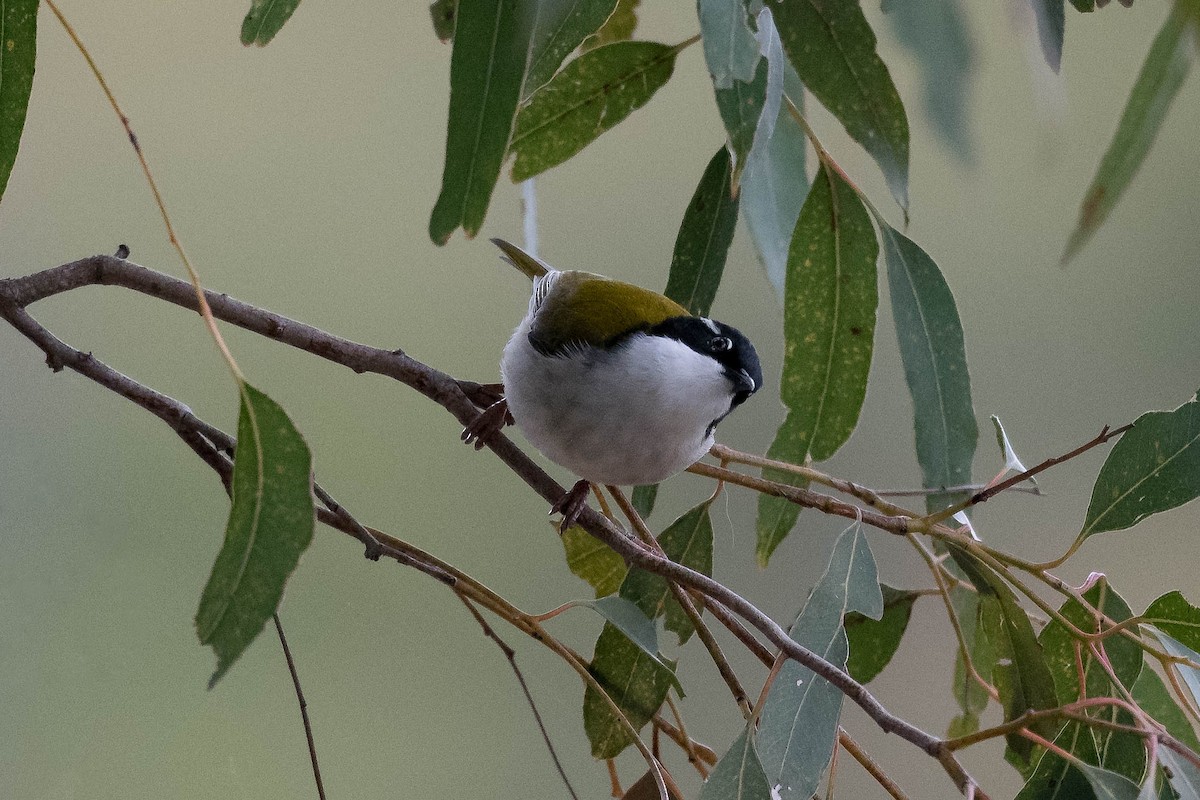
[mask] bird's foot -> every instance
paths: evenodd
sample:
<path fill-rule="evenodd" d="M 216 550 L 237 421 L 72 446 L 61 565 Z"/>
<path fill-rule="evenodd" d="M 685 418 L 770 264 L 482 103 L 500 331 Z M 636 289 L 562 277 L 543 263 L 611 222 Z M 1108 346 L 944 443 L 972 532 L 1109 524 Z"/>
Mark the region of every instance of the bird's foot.
<path fill-rule="evenodd" d="M 507 425 L 514 424 L 514 420 L 508 410 L 506 399 L 501 398 L 493 403 L 484 410 L 469 424 L 464 429 L 460 437 L 464 443 L 471 444 L 479 451 L 486 443 L 490 439 Z"/>
<path fill-rule="evenodd" d="M 576 523 L 580 515 L 587 506 L 587 498 L 590 492 L 591 486 L 587 480 L 579 480 L 572 488 L 565 492 L 562 498 L 551 507 L 550 514 L 562 513 L 563 518 L 559 525 L 560 534 L 565 533 L 567 529 Z"/>

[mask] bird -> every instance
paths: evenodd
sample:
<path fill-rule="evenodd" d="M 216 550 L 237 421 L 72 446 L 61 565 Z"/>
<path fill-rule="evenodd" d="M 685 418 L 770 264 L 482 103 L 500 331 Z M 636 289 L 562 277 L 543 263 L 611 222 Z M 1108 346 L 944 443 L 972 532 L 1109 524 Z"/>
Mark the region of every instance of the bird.
<path fill-rule="evenodd" d="M 529 443 L 550 460 L 581 478 L 550 510 L 563 515 L 560 531 L 574 523 L 586 502 L 590 484 L 632 486 L 657 483 L 689 467 L 710 450 L 718 423 L 763 386 L 761 364 L 752 342 L 735 327 L 691 313 L 680 304 L 655 291 L 593 273 L 557 269 L 503 239 L 492 239 L 503 259 L 534 281 L 528 310 L 505 347 L 500 364 L 503 395 L 464 429 L 462 439 L 478 448 L 507 424 L 515 424 Z"/>

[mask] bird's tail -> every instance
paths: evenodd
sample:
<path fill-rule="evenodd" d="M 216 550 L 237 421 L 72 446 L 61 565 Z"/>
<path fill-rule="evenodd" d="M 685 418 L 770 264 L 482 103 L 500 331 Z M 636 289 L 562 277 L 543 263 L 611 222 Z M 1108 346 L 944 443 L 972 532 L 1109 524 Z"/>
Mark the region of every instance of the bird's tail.
<path fill-rule="evenodd" d="M 490 239 L 503 253 L 503 259 L 532 280 L 536 280 L 541 277 L 556 270 L 548 264 L 511 243 L 499 238 Z"/>

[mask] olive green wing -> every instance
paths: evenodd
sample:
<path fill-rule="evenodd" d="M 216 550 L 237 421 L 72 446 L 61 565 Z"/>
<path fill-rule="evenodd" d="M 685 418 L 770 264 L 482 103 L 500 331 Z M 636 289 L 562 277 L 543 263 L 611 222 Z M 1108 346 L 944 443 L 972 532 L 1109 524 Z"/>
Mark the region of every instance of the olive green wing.
<path fill-rule="evenodd" d="M 601 347 L 630 332 L 647 329 L 669 318 L 690 315 L 685 308 L 659 293 L 630 284 L 585 272 L 565 271 L 548 276 L 544 279 L 551 282 L 535 315 L 529 337 L 535 347 L 545 354 L 559 354 L 573 346 L 586 345 Z"/>

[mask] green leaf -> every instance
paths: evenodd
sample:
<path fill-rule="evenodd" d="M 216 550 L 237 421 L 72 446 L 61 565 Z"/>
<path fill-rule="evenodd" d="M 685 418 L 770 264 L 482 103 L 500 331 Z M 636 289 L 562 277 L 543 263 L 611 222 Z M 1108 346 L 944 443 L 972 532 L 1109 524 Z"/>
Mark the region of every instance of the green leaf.
<path fill-rule="evenodd" d="M 1077 11 L 1085 13 L 1092 12 L 1095 10 L 1095 6 L 1096 0 L 1071 0 L 1072 5 L 1076 8 Z"/>
<path fill-rule="evenodd" d="M 1182 757 L 1171 749 L 1160 745 L 1157 757 L 1168 772 L 1170 784 L 1181 800 L 1200 800 L 1200 769 L 1189 759 Z"/>
<path fill-rule="evenodd" d="M 901 590 L 881 584 L 884 609 L 882 617 L 877 621 L 857 612 L 846 615 L 844 623 L 849 645 L 849 655 L 846 668 L 850 675 L 863 684 L 870 682 L 887 666 L 898 648 L 907 627 L 915 601 L 921 596 L 919 592 Z"/>
<path fill-rule="evenodd" d="M 936 133 L 955 155 L 965 162 L 971 162 L 973 148 L 968 103 L 971 78 L 976 70 L 977 55 L 974 40 L 968 28 L 962 3 L 957 0 L 922 0 L 918 2 L 885 0 L 883 7 L 885 18 L 891 23 L 896 39 L 917 62 L 921 77 L 921 104 Z"/>
<path fill-rule="evenodd" d="M 38 0 L 7 0 L 0 9 L 0 38 L 5 44 L 4 57 L 0 61 L 0 196 L 5 189 L 17 156 L 27 111 L 36 61 L 37 16 Z"/>
<path fill-rule="evenodd" d="M 550 80 L 568 55 L 577 49 L 588 36 L 593 34 L 604 25 L 616 8 L 618 0 L 542 0 L 538 5 L 538 14 L 531 42 L 529 66 L 525 77 L 522 98 L 528 98 L 531 94 Z"/>
<path fill-rule="evenodd" d="M 756 533 L 756 558 L 759 566 L 765 568 L 775 550 L 791 531 L 797 520 L 801 510 L 799 506 L 785 499 L 760 493 L 757 500 Z M 800 414 L 789 412 L 766 454 L 768 458 L 803 465 L 807 452 L 807 443 L 798 432 L 803 427 L 803 420 Z M 762 474 L 765 479 L 800 487 L 807 487 L 808 480 L 790 472 L 769 468 L 765 468 Z"/>
<path fill-rule="evenodd" d="M 712 575 L 712 561 L 713 532 L 709 511 L 709 505 L 707 501 L 687 512 L 672 523 L 657 539 L 666 556 L 677 562 L 706 575 Z M 694 633 L 691 621 L 675 599 L 666 580 L 660 576 L 640 570 L 633 569 L 621 587 L 621 596 L 631 600 L 650 618 L 666 615 L 666 629 L 678 634 L 681 645 Z"/>
<path fill-rule="evenodd" d="M 866 149 L 878 164 L 894 197 L 908 213 L 909 129 L 904 107 L 886 66 L 875 51 L 876 38 L 857 2 L 820 3 L 809 0 L 805 2 L 779 3 L 771 7 L 784 49 L 806 87 L 840 120 L 849 135 Z"/>
<path fill-rule="evenodd" d="M 1064 263 L 1074 257 L 1103 223 L 1144 160 L 1195 56 L 1197 19 L 1195 12 L 1183 3 L 1175 3 L 1170 15 L 1153 43 L 1132 90 L 1113 139 L 1082 202 L 1079 219 L 1068 241 L 1062 259 Z"/>
<path fill-rule="evenodd" d="M 960 587 L 951 588 L 951 600 L 960 624 L 972 663 L 976 671 L 984 681 L 991 682 L 997 659 L 996 644 L 986 633 L 995 625 L 984 616 L 999 614 L 996 604 L 982 604 L 978 592 Z M 956 701 L 963 713 L 952 722 L 948 736 L 954 737 L 968 734 L 978 729 L 979 716 L 986 708 L 990 699 L 988 691 L 970 674 L 960 652 L 956 652 L 953 692 Z"/>
<path fill-rule="evenodd" d="M 1096 796 L 1087 777 L 1075 764 L 1048 750 L 1043 750 L 1032 771 L 1016 800 L 1093 800 Z M 1085 761 L 1095 762 L 1099 757 L 1091 738 L 1079 725 L 1067 725 L 1052 741 L 1063 750 Z"/>
<path fill-rule="evenodd" d="M 1154 626 L 1194 650 L 1200 650 L 1200 609 L 1189 603 L 1179 591 L 1173 591 L 1161 596 L 1151 603 L 1142 617 L 1143 621 Z"/>
<path fill-rule="evenodd" d="M 993 679 L 1005 712 L 1005 721 L 1014 720 L 1030 709 L 1041 710 L 1058 707 L 1056 688 L 1041 645 L 1034 634 L 1030 620 L 1011 589 L 999 574 L 959 547 L 952 545 L 948 548 L 955 561 L 979 591 L 981 604 L 993 607 L 985 610 L 981 617 L 985 623 L 984 634 L 994 642 L 999 660 L 994 667 Z M 1024 761 L 1028 761 L 1033 744 L 1015 732 L 1006 737 L 1010 748 Z M 1057 729 L 1052 721 L 1043 720 L 1029 727 L 1047 738 Z"/>
<path fill-rule="evenodd" d="M 655 505 L 659 484 L 648 484 L 634 487 L 631 497 L 631 502 L 638 514 L 645 520 L 649 518 Z"/>
<path fill-rule="evenodd" d="M 1133 429 L 1124 434 L 1109 454 L 1096 480 L 1080 538 L 1086 538 L 1097 533 L 1128 528 L 1150 515 L 1182 505 L 1200 495 L 1200 402 L 1193 400 L 1170 412 L 1147 412 L 1135 421 Z"/>
<path fill-rule="evenodd" d="M 962 327 L 953 296 L 936 264 L 918 245 L 880 220 L 880 226 L 894 317 L 906 381 L 913 401 L 917 458 L 923 474 L 923 487 L 932 489 L 969 483 L 978 434 L 972 403 Z M 939 509 L 954 498 L 944 494 L 930 494 L 926 504 L 930 512 Z"/>
<path fill-rule="evenodd" d="M 516 182 L 524 180 L 566 161 L 603 133 L 622 121 L 634 110 L 643 106 L 672 75 L 678 48 L 653 42 L 616 42 L 585 53 L 568 64 L 548 83 L 535 92 L 518 115 L 510 149 L 516 156 L 511 178 Z"/>
<path fill-rule="evenodd" d="M 872 354 L 877 300 L 876 262 L 878 247 L 868 213 L 852 188 L 823 167 L 818 172 L 798 220 L 790 246 L 784 310 L 785 355 L 779 393 L 789 412 L 768 455 L 801 464 L 807 454 L 817 461 L 828 459 L 845 443 L 855 427 L 865 394 Z M 786 500 L 761 495 L 759 501 L 757 557 L 763 566 L 792 527 L 798 514 Z M 786 475 L 774 470 L 763 473 L 772 479 Z"/>
<path fill-rule="evenodd" d="M 1140 793 L 1140 787 L 1127 777 L 1098 767 L 1086 764 L 1075 764 L 1076 769 L 1080 770 L 1090 784 L 1097 800 L 1138 800 Z"/>
<path fill-rule="evenodd" d="M 1138 644 L 1122 636 L 1112 636 L 1096 643 L 1121 686 L 1114 686 L 1104 666 L 1085 647 L 1077 651 L 1077 642 L 1060 622 L 1052 619 L 1039 636 L 1046 662 L 1054 678 L 1057 699 L 1062 704 L 1073 702 L 1080 698 L 1123 697 L 1123 687 L 1133 686 L 1143 670 L 1144 656 Z M 1096 747 L 1097 759 L 1089 762 L 1132 780 L 1140 780 L 1145 770 L 1145 752 L 1143 740 L 1139 735 L 1103 728 L 1089 728 L 1086 732 Z M 1115 622 L 1122 622 L 1133 616 L 1129 606 L 1109 584 L 1103 575 L 1094 577 L 1082 595 L 1085 600 Z M 1071 598 L 1059 608 L 1061 615 L 1078 629 L 1088 632 L 1098 632 L 1094 617 L 1080 604 Z M 1115 706 L 1100 706 L 1089 711 L 1090 716 L 1110 723 L 1133 724 L 1132 716 Z M 1082 670 L 1086 685 L 1081 689 L 1079 679 Z M 1072 721 L 1067 726 L 1083 726 L 1082 722 Z"/>
<path fill-rule="evenodd" d="M 431 216 L 429 230 L 431 239 L 441 246 L 460 225 L 469 238 L 477 234 L 482 225 L 492 192 L 505 159 L 517 111 L 530 45 L 536 0 L 481 0 L 460 5 L 450 69 L 450 95 L 446 151 L 441 190 Z"/>
<path fill-rule="evenodd" d="M 772 793 L 765 772 L 755 748 L 753 732 L 745 728 L 719 761 L 711 774 L 701 788 L 699 796 L 700 800 L 772 800 Z"/>
<path fill-rule="evenodd" d="M 744 0 L 697 0 L 698 13 L 706 64 L 716 89 L 726 89 L 731 87 L 734 81 L 748 83 L 754 78 L 759 59 L 759 48 L 754 36 L 747 24 Z"/>
<path fill-rule="evenodd" d="M 250 9 L 244 19 L 241 31 L 241 43 L 247 46 L 251 45 L 264 46 L 270 42 L 289 19 L 299 4 L 299 0 L 252 0 Z"/>
<path fill-rule="evenodd" d="M 739 188 L 741 176 L 746 166 L 746 161 L 751 151 L 766 97 L 768 65 L 764 58 L 750 82 L 733 81 L 729 87 L 715 89 L 715 97 L 717 106 L 728 135 L 728 147 L 733 163 L 732 187 L 735 195 Z"/>
<path fill-rule="evenodd" d="M 1065 28 L 1065 0 L 1033 0 L 1032 6 L 1034 11 L 1039 41 L 1045 60 L 1055 73 L 1060 72 Z"/>
<path fill-rule="evenodd" d="M 1162 631 L 1150 628 L 1163 646 L 1165 652 L 1174 657 L 1186 659 L 1194 663 L 1200 663 L 1200 654 Z M 1185 663 L 1175 663 L 1170 667 L 1182 678 L 1183 684 L 1190 694 L 1193 703 L 1200 703 L 1200 670 Z"/>
<path fill-rule="evenodd" d="M 630 646 L 624 636 L 607 623 L 596 643 L 591 670 L 638 730 L 645 725 L 662 704 L 670 687 L 679 685 L 673 671 L 635 646 Z M 706 574 L 712 574 L 712 530 L 707 501 L 687 512 L 670 525 L 657 539 L 664 552 L 672 560 Z M 665 615 L 667 629 L 679 635 L 681 645 L 692 632 L 691 623 L 673 597 L 665 579 L 635 568 L 629 572 L 620 589 L 620 597 L 633 603 L 647 618 L 654 619 Z M 600 695 L 589 686 L 585 689 L 584 720 L 593 755 L 598 758 L 613 758 L 633 741 Z"/>
<path fill-rule="evenodd" d="M 224 541 L 203 592 L 195 620 L 199 642 L 212 647 L 219 662 L 208 684 L 211 688 L 243 653 L 278 608 L 285 584 L 312 538 L 315 520 L 312 492 L 311 452 L 281 406 L 253 387 L 242 382 L 237 447 L 232 476 L 232 501 Z"/>
<path fill-rule="evenodd" d="M 658 710 L 671 686 L 678 683 L 672 670 L 665 668 L 659 660 L 650 656 L 613 625 L 606 623 L 597 641 L 590 669 L 596 679 L 622 710 L 636 730 L 644 726 Z M 583 709 L 585 731 L 591 744 L 592 755 L 597 758 L 613 758 L 633 741 L 601 695 L 589 685 L 585 691 Z"/>
<path fill-rule="evenodd" d="M 455 24 L 459 0 L 434 0 L 429 9 L 435 34 L 440 41 L 447 42 L 453 39 L 455 30 Z"/>
<path fill-rule="evenodd" d="M 575 605 L 591 608 L 603 617 L 649 657 L 660 664 L 665 669 L 671 672 L 671 666 L 663 662 L 659 653 L 656 628 L 654 622 L 649 618 L 632 602 L 622 597 L 610 596 L 591 601 L 575 601 Z"/>
<path fill-rule="evenodd" d="M 1194 751 L 1200 752 L 1200 743 L 1188 717 L 1168 690 L 1157 673 L 1150 669 L 1143 669 L 1131 690 L 1134 700 L 1139 707 L 1164 726 L 1170 734 Z"/>
<path fill-rule="evenodd" d="M 763 9 L 758 16 L 759 37 L 764 40 L 767 65 L 766 98 L 754 135 L 752 147 L 745 160 L 746 168 L 739 183 L 742 215 L 758 256 L 781 302 L 784 298 L 788 256 L 792 235 L 809 187 L 806 169 L 806 137 L 781 100 L 784 87 L 798 107 L 803 108 L 803 88 L 794 70 L 786 60 L 769 9 Z"/>
<path fill-rule="evenodd" d="M 813 794 L 833 752 L 844 695 L 825 680 L 795 661 L 787 660 L 780 669 L 763 706 L 757 738 L 758 751 L 770 783 L 784 800 L 808 799 Z M 885 612 L 875 564 L 863 527 L 856 522 L 839 536 L 827 567 L 789 633 L 795 641 L 836 666 L 845 668 L 849 645 L 842 622 L 845 613 L 855 611 L 877 620 Z"/>
<path fill-rule="evenodd" d="M 640 0 L 618 0 L 615 9 L 601 28 L 585 39 L 581 46 L 582 51 L 586 52 L 608 44 L 631 39 L 636 29 L 638 21 L 637 10 L 640 4 Z"/>
<path fill-rule="evenodd" d="M 720 282 L 737 221 L 738 202 L 731 192 L 731 159 L 728 151 L 722 146 L 708 164 L 685 212 L 676 240 L 665 295 L 682 305 L 694 316 L 708 317 Z"/>
<path fill-rule="evenodd" d="M 628 787 L 620 800 L 662 800 L 653 773 L 647 771 L 636 781 Z M 667 785 L 669 800 L 683 800 L 673 790 L 671 786 Z"/>
<path fill-rule="evenodd" d="M 571 526 L 561 537 L 565 551 L 566 561 L 571 572 L 585 581 L 594 588 L 597 598 L 615 593 L 619 588 L 628 570 L 623 558 L 606 545 L 590 535 L 579 526 Z"/>

